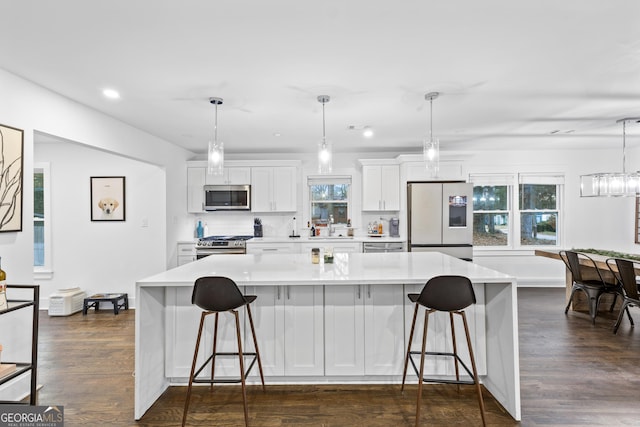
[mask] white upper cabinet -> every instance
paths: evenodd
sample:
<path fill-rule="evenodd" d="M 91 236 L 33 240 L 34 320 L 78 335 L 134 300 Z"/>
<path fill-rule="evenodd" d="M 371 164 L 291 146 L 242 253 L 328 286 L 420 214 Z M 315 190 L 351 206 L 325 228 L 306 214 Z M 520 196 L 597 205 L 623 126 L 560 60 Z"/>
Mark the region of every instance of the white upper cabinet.
<path fill-rule="evenodd" d="M 371 164 L 363 165 L 362 182 L 363 189 L 362 211 L 396 211 L 400 210 L 400 173 L 398 164 L 385 164 L 379 165 Z"/>
<path fill-rule="evenodd" d="M 206 168 L 202 167 L 187 167 L 187 211 L 190 213 L 200 213 L 204 211 L 204 191 Z"/>
<path fill-rule="evenodd" d="M 206 167 L 205 170 L 205 185 L 245 185 L 251 183 L 251 168 L 247 167 L 228 167 L 223 169 L 223 175 L 215 175 L 206 173 Z"/>
<path fill-rule="evenodd" d="M 289 166 L 281 167 L 253 167 L 251 170 L 251 210 L 254 212 L 295 212 L 297 209 L 297 167 Z"/>

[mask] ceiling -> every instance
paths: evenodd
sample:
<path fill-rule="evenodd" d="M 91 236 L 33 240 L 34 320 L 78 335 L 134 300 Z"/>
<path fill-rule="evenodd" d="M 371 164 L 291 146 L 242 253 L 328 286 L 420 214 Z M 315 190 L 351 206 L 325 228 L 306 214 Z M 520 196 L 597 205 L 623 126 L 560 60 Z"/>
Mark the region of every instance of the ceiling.
<path fill-rule="evenodd" d="M 227 155 L 250 153 L 313 153 L 322 135 L 322 107 L 316 96 L 328 95 L 332 98 L 326 106 L 326 133 L 336 152 L 382 152 L 392 154 L 421 152 L 421 140 L 429 131 L 429 104 L 424 94 L 435 91 L 442 93 L 433 103 L 433 134 L 441 139 L 441 150 L 584 148 L 600 146 L 622 147 L 620 118 L 640 115 L 640 3 L 636 0 L 548 0 L 525 2 L 486 0 L 414 1 L 344 0 L 307 1 L 303 0 L 115 0 L 96 2 L 81 0 L 0 0 L 0 68 L 199 154 L 204 152 L 213 135 L 214 107 L 208 102 L 211 96 L 225 99 L 218 112 L 218 139 L 224 142 Z M 122 94 L 118 101 L 103 98 L 101 91 L 109 86 Z M 363 126 L 371 126 L 376 134 L 369 140 L 360 135 Z M 640 140 L 640 125 L 627 129 L 632 139 Z"/>

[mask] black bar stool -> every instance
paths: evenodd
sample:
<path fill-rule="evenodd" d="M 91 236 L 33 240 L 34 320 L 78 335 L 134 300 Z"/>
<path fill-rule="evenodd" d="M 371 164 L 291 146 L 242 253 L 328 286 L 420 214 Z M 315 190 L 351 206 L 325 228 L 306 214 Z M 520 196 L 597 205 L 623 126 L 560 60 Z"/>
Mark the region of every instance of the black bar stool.
<path fill-rule="evenodd" d="M 401 391 L 404 391 L 407 368 L 410 361 L 419 379 L 416 412 L 416 426 L 419 426 L 422 389 L 423 382 L 455 384 L 475 384 L 477 392 L 483 426 L 486 426 L 484 405 L 481 388 L 479 381 L 466 317 L 464 309 L 472 304 L 476 303 L 475 295 L 471 281 L 467 277 L 461 276 L 445 275 L 431 278 L 425 285 L 420 294 L 408 294 L 408 298 L 415 303 L 415 307 L 404 366 Z M 453 353 L 447 352 L 426 352 L 426 346 L 429 315 L 438 311 L 449 312 L 453 347 Z M 437 356 L 452 356 L 455 363 L 456 380 L 438 378 L 424 378 L 424 363 L 426 355 Z M 472 372 L 458 356 L 455 334 L 453 313 L 462 317 L 472 368 Z M 426 307 L 421 351 L 411 351 L 412 342 L 419 308 L 421 306 Z M 459 363 L 465 370 L 472 380 L 461 380 L 459 373 Z M 419 371 L 411 355 L 420 354 L 420 366 Z"/>
<path fill-rule="evenodd" d="M 216 383 L 242 383 L 245 425 L 248 425 L 248 413 L 245 380 L 257 359 L 263 390 L 265 389 L 264 379 L 260 356 L 250 307 L 250 303 L 256 300 L 257 296 L 246 296 L 242 294 L 234 281 L 226 277 L 212 276 L 198 278 L 195 282 L 192 295 L 192 303 L 203 309 L 201 316 L 199 329 L 197 337 L 184 410 L 182 426 L 185 426 L 193 383 L 207 383 L 212 385 Z M 238 352 L 216 352 L 218 325 L 218 317 L 220 312 L 231 312 L 235 318 Z M 197 359 L 201 337 L 206 316 L 215 314 L 215 321 L 212 353 L 200 367 L 196 370 Z M 214 379 L 215 360 L 216 356 L 235 356 L 239 357 L 240 371 L 240 379 Z M 249 321 L 254 344 L 255 352 L 247 352 L 243 353 L 238 310 L 241 306 L 246 306 Z M 211 378 L 198 378 L 198 376 L 211 361 Z M 244 361 L 245 356 L 252 356 L 250 363 L 245 372 Z"/>

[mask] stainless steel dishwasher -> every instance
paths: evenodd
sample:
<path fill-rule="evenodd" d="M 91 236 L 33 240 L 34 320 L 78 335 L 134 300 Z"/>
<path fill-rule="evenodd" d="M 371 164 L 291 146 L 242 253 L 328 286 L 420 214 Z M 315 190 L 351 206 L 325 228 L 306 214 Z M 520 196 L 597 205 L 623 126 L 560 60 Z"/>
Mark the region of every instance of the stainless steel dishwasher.
<path fill-rule="evenodd" d="M 403 242 L 363 242 L 363 253 L 375 253 L 398 252 L 405 252 L 405 247 Z"/>

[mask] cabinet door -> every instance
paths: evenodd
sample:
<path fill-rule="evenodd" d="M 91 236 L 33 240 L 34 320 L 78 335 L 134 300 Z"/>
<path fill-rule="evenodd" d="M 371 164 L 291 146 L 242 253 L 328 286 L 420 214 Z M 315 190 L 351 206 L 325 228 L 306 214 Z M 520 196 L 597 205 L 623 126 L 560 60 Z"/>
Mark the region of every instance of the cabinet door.
<path fill-rule="evenodd" d="M 271 193 L 272 185 L 271 183 L 272 179 L 272 175 L 271 168 L 263 167 L 256 167 L 251 169 L 251 209 L 255 212 L 271 212 L 271 203 L 272 197 Z"/>
<path fill-rule="evenodd" d="M 382 171 L 380 166 L 363 166 L 362 183 L 362 194 L 363 198 L 362 203 L 362 210 L 367 211 L 374 211 L 381 210 L 381 181 L 382 177 L 381 175 Z"/>
<path fill-rule="evenodd" d="M 358 285 L 354 286 L 325 286 L 325 375 L 363 375 L 365 371 L 365 332 L 363 298 L 363 286 Z"/>
<path fill-rule="evenodd" d="M 283 286 L 261 286 L 259 287 L 247 287 L 247 295 L 256 295 L 257 299 L 251 304 L 251 308 L 264 372 L 266 376 L 284 376 L 285 354 L 284 317 L 284 308 L 282 290 Z M 254 347 L 248 322 L 245 326 L 246 335 L 245 339 L 247 349 Z M 259 377 L 259 368 L 255 365 L 250 376 Z"/>
<path fill-rule="evenodd" d="M 382 201 L 382 209 L 386 211 L 395 211 L 400 210 L 400 197 L 399 193 L 400 189 L 399 165 L 383 165 L 381 168 L 381 174 L 380 189 L 381 193 L 380 197 Z"/>
<path fill-rule="evenodd" d="M 204 191 L 206 168 L 198 167 L 189 167 L 187 170 L 187 211 L 190 213 L 199 213 L 203 212 L 204 200 Z"/>
<path fill-rule="evenodd" d="M 296 244 L 292 243 L 264 243 L 248 242 L 246 248 L 248 254 L 263 254 L 274 253 L 288 253 L 290 254 L 299 252 L 296 249 Z"/>
<path fill-rule="evenodd" d="M 486 375 L 486 346 L 485 329 L 484 284 L 474 284 L 474 290 L 476 297 L 476 304 L 469 306 L 465 310 L 478 371 L 478 375 Z M 449 315 L 443 312 L 438 312 L 430 316 L 428 327 L 427 345 L 430 351 L 452 352 L 453 347 L 452 342 Z M 440 375 L 455 375 L 455 370 L 451 358 L 441 358 L 427 357 L 425 361 L 425 375 L 435 374 Z M 471 369 L 464 329 L 460 315 L 454 315 L 456 339 L 459 356 L 467 366 Z M 419 307 L 412 345 L 412 351 L 420 351 L 424 321 L 424 307 Z M 407 299 L 405 301 L 405 328 L 407 343 L 409 336 L 414 308 L 414 304 Z M 405 293 L 420 293 L 424 285 L 405 285 Z"/>
<path fill-rule="evenodd" d="M 280 212 L 295 212 L 297 207 L 297 186 L 296 167 L 273 167 L 272 192 L 272 210 Z"/>
<path fill-rule="evenodd" d="M 166 349 L 167 361 L 165 365 L 165 373 L 167 377 L 185 378 L 189 377 L 202 310 L 191 303 L 192 288 L 169 288 L 166 292 L 167 309 L 166 316 Z M 234 317 L 228 313 L 221 313 L 219 317 L 218 336 L 218 351 L 237 352 L 237 344 Z M 214 315 L 209 315 L 206 320 L 198 355 L 197 363 L 201 365 L 212 352 Z M 238 358 L 226 357 L 219 359 L 216 363 L 216 377 L 237 376 L 239 372 Z M 239 314 L 243 325 L 244 310 L 242 309 Z M 201 375 L 207 375 L 210 371 L 209 366 Z"/>
<path fill-rule="evenodd" d="M 365 346 L 364 353 L 364 375 L 401 375 L 406 347 L 403 337 L 404 327 L 404 319 L 403 302 L 405 298 L 403 285 L 363 285 Z"/>
<path fill-rule="evenodd" d="M 323 310 L 323 286 L 283 286 L 285 326 L 284 334 L 286 347 L 285 352 L 285 375 L 304 375 L 315 376 L 324 374 Z"/>
<path fill-rule="evenodd" d="M 243 185 L 251 183 L 251 169 L 248 167 L 231 167 L 226 169 L 227 184 L 234 185 Z"/>
<path fill-rule="evenodd" d="M 247 167 L 229 167 L 223 169 L 223 174 L 219 175 L 215 175 L 206 173 L 207 169 L 205 167 L 205 181 L 207 185 L 221 185 L 250 184 L 251 169 Z"/>

